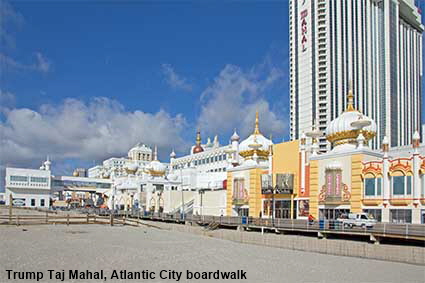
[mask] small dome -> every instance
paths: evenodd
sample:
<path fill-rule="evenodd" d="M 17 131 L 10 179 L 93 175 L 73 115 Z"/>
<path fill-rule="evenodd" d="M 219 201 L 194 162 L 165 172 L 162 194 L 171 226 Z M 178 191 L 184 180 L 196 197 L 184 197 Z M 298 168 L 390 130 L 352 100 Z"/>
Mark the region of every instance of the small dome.
<path fill-rule="evenodd" d="M 175 158 L 176 156 L 176 152 L 175 154 L 174 149 L 170 154 L 170 158 Z"/>
<path fill-rule="evenodd" d="M 168 179 L 172 181 L 176 181 L 178 177 L 176 174 L 169 174 L 168 176 L 167 174 L 167 179 Z"/>
<path fill-rule="evenodd" d="M 155 146 L 154 156 L 154 160 L 150 162 L 146 169 L 147 169 L 150 175 L 155 176 L 162 176 L 164 175 L 166 170 L 166 166 L 159 161 L 157 157 L 157 147 Z"/>
<path fill-rule="evenodd" d="M 132 174 L 133 174 L 137 171 L 138 167 L 138 165 L 134 163 L 130 163 L 132 164 L 128 164 L 126 167 L 126 169 L 127 173 Z"/>
<path fill-rule="evenodd" d="M 237 133 L 235 128 L 233 135 L 231 137 L 231 141 L 239 141 L 240 139 L 239 135 Z"/>
<path fill-rule="evenodd" d="M 204 151 L 203 147 L 200 145 L 196 145 L 193 149 L 193 154 L 199 153 Z"/>
<path fill-rule="evenodd" d="M 154 160 L 149 164 L 147 168 L 151 176 L 152 175 L 157 176 L 161 176 L 165 174 L 166 168 L 166 166 L 159 161 L 158 160 Z"/>
<path fill-rule="evenodd" d="M 201 139 L 200 130 L 197 131 L 196 140 L 196 144 L 193 148 L 192 153 L 194 154 L 199 153 L 204 151 L 203 147 L 201 145 Z"/>

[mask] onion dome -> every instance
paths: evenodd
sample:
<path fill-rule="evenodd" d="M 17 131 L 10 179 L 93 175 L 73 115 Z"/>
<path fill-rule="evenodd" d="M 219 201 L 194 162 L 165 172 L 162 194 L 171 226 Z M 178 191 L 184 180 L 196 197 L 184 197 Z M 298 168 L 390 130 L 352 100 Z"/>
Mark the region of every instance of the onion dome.
<path fill-rule="evenodd" d="M 201 145 L 201 139 L 200 130 L 197 131 L 196 140 L 196 144 L 193 148 L 193 154 L 199 153 L 204 151 L 204 150 Z"/>
<path fill-rule="evenodd" d="M 263 159 L 267 159 L 269 154 L 269 147 L 273 144 L 271 140 L 268 139 L 261 134 L 259 130 L 259 125 L 258 110 L 256 113 L 255 125 L 254 132 L 246 139 L 240 143 L 239 147 L 240 151 L 239 153 L 242 157 L 247 158 L 251 158 L 254 154 L 255 150 L 259 158 Z M 253 146 L 255 147 L 253 150 Z"/>
<path fill-rule="evenodd" d="M 211 147 L 214 145 L 212 143 L 210 137 L 209 138 L 208 136 L 207 141 L 206 147 L 210 148 Z"/>
<path fill-rule="evenodd" d="M 376 123 L 370 118 L 364 115 L 359 111 L 354 108 L 353 103 L 353 96 L 351 86 L 348 95 L 348 104 L 346 110 L 339 116 L 335 119 L 330 122 L 326 129 L 326 136 L 327 140 L 331 142 L 334 147 L 333 151 L 341 145 L 345 145 L 356 146 L 357 142 L 357 138 L 361 132 L 364 137 L 366 143 L 373 138 L 376 134 Z M 353 123 L 360 121 L 358 120 L 366 121 L 370 122 L 368 126 L 361 128 L 357 127 L 353 127 Z"/>
<path fill-rule="evenodd" d="M 161 176 L 165 175 L 166 167 L 166 166 L 159 161 L 158 162 L 157 155 L 157 148 L 155 145 L 154 159 L 155 160 L 151 161 L 147 167 L 147 169 L 150 175 L 155 176 Z"/>
<path fill-rule="evenodd" d="M 178 179 L 178 175 L 172 173 L 172 174 L 167 175 L 167 179 L 172 181 L 176 181 Z"/>
<path fill-rule="evenodd" d="M 125 169 L 128 174 L 135 174 L 138 169 L 138 165 L 134 163 L 131 163 L 127 165 Z"/>
<path fill-rule="evenodd" d="M 232 143 L 234 141 L 239 141 L 240 139 L 239 135 L 237 133 L 235 128 L 234 131 L 234 132 L 232 136 L 231 135 L 231 139 Z"/>
<path fill-rule="evenodd" d="M 175 158 L 176 157 L 176 153 L 174 152 L 174 148 L 170 154 L 170 158 Z"/>

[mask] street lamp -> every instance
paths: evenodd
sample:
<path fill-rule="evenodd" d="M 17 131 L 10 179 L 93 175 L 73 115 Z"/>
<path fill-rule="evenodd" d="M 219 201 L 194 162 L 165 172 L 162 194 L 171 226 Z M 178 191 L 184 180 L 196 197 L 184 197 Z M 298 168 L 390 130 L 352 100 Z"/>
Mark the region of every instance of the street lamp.
<path fill-rule="evenodd" d="M 272 225 L 274 228 L 275 224 L 274 225 L 275 221 L 274 222 L 275 215 L 275 194 L 278 188 L 278 187 L 276 184 L 274 187 L 271 185 L 269 185 L 268 189 L 270 193 L 271 191 L 272 197 L 272 210 L 271 214 L 272 218 Z"/>
<path fill-rule="evenodd" d="M 182 170 L 181 164 L 180 166 L 180 170 L 181 184 L 181 191 L 182 203 L 182 207 L 181 212 L 182 220 L 186 219 L 185 218 L 184 211 L 184 200 L 183 185 Z"/>
<path fill-rule="evenodd" d="M 199 193 L 201 197 L 201 204 L 200 202 L 201 210 L 201 217 L 203 220 L 203 195 L 205 192 L 205 190 L 204 189 L 200 189 L 199 192 Z"/>

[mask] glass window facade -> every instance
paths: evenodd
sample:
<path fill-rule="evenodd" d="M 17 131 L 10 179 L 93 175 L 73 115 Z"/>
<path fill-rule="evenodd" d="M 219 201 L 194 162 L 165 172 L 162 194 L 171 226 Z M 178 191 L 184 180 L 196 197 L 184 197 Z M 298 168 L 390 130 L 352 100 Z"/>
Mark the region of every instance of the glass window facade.
<path fill-rule="evenodd" d="M 47 183 L 48 182 L 48 178 L 44 177 L 30 177 L 30 181 L 33 182 L 43 183 Z"/>
<path fill-rule="evenodd" d="M 412 223 L 412 211 L 409 209 L 391 209 L 390 212 L 390 222 L 397 223 Z"/>
<path fill-rule="evenodd" d="M 405 176 L 393 176 L 392 179 L 393 190 L 392 190 L 393 195 L 404 195 L 405 180 Z"/>
<path fill-rule="evenodd" d="M 369 214 L 367 215 L 371 216 L 375 219 L 380 222 L 382 221 L 382 210 L 380 209 L 363 209 L 363 212 Z"/>
<path fill-rule="evenodd" d="M 10 177 L 10 181 L 15 182 L 28 182 L 28 177 L 26 176 L 11 175 Z"/>
<path fill-rule="evenodd" d="M 364 181 L 364 195 L 367 197 L 372 197 L 381 196 L 382 190 L 382 178 L 366 178 Z"/>

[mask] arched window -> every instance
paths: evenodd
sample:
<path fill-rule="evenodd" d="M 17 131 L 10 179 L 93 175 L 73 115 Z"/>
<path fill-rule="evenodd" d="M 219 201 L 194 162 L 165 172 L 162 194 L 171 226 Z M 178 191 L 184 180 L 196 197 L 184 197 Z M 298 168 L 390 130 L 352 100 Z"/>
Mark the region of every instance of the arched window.
<path fill-rule="evenodd" d="M 375 177 L 374 175 L 370 174 L 369 174 L 365 176 L 364 181 L 364 195 L 366 198 L 370 198 L 379 197 L 382 195 L 382 177 L 380 176 Z"/>
<path fill-rule="evenodd" d="M 411 175 L 407 175 L 407 176 L 400 172 L 395 172 L 391 178 L 392 194 L 393 196 L 398 197 L 410 196 L 412 192 L 412 177 Z"/>

